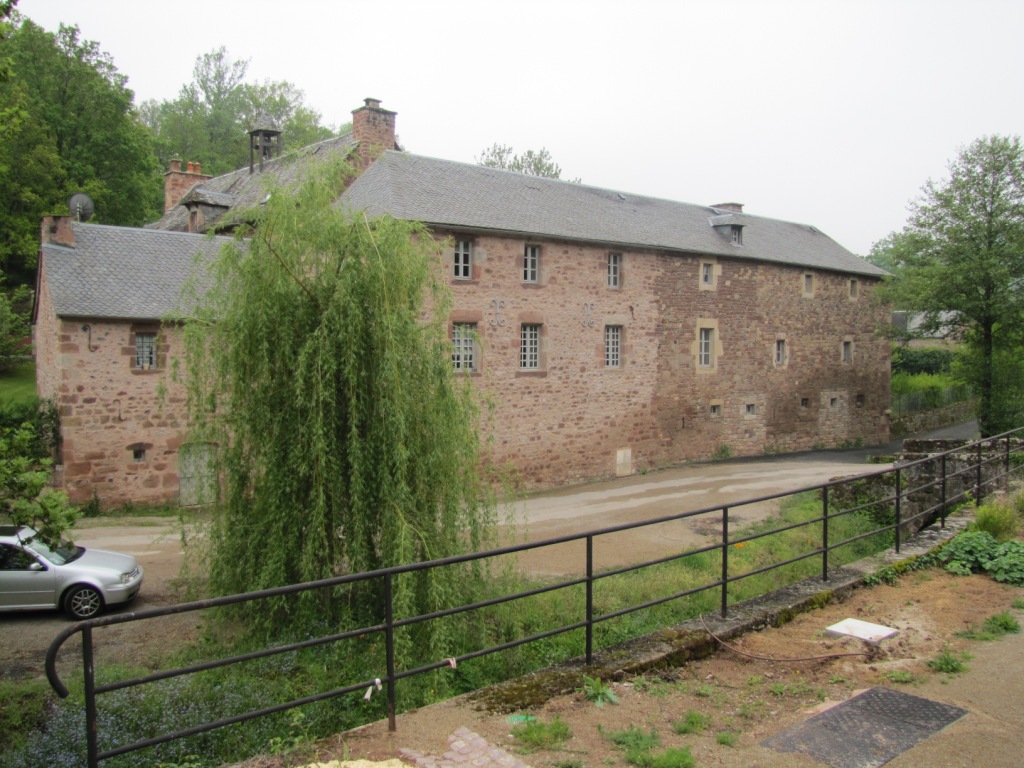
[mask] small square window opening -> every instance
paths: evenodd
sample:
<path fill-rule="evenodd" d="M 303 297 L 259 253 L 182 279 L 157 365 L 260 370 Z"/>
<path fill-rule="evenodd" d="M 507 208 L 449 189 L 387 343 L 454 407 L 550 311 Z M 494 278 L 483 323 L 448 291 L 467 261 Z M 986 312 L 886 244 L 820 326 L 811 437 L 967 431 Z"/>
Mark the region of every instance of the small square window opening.
<path fill-rule="evenodd" d="M 830 407 L 835 408 L 838 404 L 838 398 L 836 397 L 831 397 L 830 400 Z"/>
<path fill-rule="evenodd" d="M 146 450 L 143 448 L 133 448 L 133 461 L 137 463 L 145 462 L 146 458 Z"/>
<path fill-rule="evenodd" d="M 809 398 L 801 398 L 800 403 L 801 408 L 808 408 L 809 406 Z"/>
<path fill-rule="evenodd" d="M 747 403 L 745 406 L 745 413 L 748 415 L 756 415 L 756 405 L 752 403 Z"/>
<path fill-rule="evenodd" d="M 718 404 L 712 404 L 710 407 L 710 414 L 712 417 L 716 417 L 720 415 L 721 411 L 721 406 Z"/>

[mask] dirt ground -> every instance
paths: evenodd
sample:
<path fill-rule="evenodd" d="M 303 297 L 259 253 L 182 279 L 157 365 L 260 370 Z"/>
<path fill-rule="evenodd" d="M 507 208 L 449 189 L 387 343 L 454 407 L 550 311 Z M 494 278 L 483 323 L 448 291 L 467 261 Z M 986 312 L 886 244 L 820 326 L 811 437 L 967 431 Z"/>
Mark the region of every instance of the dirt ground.
<path fill-rule="evenodd" d="M 999 651 L 998 644 L 1015 644 L 1018 658 L 1024 648 L 1019 635 L 985 643 L 956 635 L 1007 609 L 1023 620 L 1022 612 L 1010 607 L 1024 593 L 1022 589 L 1005 586 L 983 576 L 955 577 L 936 569 L 908 574 L 896 585 L 858 589 L 844 601 L 800 616 L 785 626 L 748 634 L 730 643 L 739 653 L 724 649 L 708 659 L 612 684 L 620 704 L 597 707 L 581 693 L 556 697 L 530 714 L 547 723 L 557 716 L 569 725 L 573 736 L 556 749 L 525 753 L 512 735 L 508 715 L 483 712 L 467 696 L 399 716 L 397 733 L 389 733 L 383 721 L 319 744 L 315 761 L 396 758 L 403 747 L 441 756 L 447 749 L 447 736 L 462 725 L 534 766 L 626 766 L 623 752 L 601 733 L 635 728 L 658 731 L 662 748 L 688 746 L 700 767 L 813 766 L 821 764 L 802 754 L 781 754 L 760 746 L 759 742 L 860 691 L 881 684 L 923 697 L 943 700 L 975 711 L 979 708 L 964 700 L 968 680 L 974 688 L 988 692 L 1006 690 L 999 661 L 953 676 L 933 672 L 926 664 L 944 650 L 979 655 Z M 840 655 L 872 650 L 860 641 L 828 636 L 824 627 L 851 617 L 896 628 L 900 633 L 867 656 Z M 989 766 L 1020 765 L 1020 722 L 989 740 Z M 677 735 L 672 728 L 692 710 L 709 716 L 708 729 L 699 735 Z M 929 766 L 978 765 L 951 755 L 950 747 L 940 747 L 944 754 L 930 758 Z M 285 765 L 281 761 L 266 757 L 244 764 L 249 768 Z M 738 735 L 734 747 L 718 743 L 719 734 L 728 731 Z M 1004 707 L 1016 711 L 1014 689 Z M 897 760 L 891 766 L 926 764 Z M 980 714 L 967 727 L 978 727 Z"/>

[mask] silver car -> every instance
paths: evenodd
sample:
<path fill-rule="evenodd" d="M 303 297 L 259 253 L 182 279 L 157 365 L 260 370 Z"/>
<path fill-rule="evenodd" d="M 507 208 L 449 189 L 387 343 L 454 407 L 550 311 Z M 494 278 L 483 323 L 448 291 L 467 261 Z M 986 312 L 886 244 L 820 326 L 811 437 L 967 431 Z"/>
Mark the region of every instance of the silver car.
<path fill-rule="evenodd" d="M 143 583 L 143 570 L 133 556 L 114 552 L 65 544 L 52 549 L 36 538 L 36 531 L 27 526 L 0 525 L 0 610 L 18 610 L 62 608 L 75 619 L 86 619 L 97 615 L 105 606 L 126 603 L 135 597 Z"/>

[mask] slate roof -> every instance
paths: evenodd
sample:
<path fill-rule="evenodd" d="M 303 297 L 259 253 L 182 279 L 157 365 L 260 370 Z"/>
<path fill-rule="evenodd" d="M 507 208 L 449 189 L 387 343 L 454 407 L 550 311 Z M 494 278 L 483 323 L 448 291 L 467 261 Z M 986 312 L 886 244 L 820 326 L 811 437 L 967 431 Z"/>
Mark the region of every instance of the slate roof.
<path fill-rule="evenodd" d="M 365 211 L 372 216 L 390 214 L 398 218 L 421 221 L 432 226 L 454 230 L 517 234 L 530 238 L 553 238 L 584 241 L 613 247 L 653 249 L 764 261 L 871 276 L 883 276 L 886 272 L 861 259 L 812 226 L 622 192 L 473 165 L 390 151 L 384 153 L 352 184 L 340 201 L 351 211 Z M 720 232 L 712 225 L 723 223 L 728 216 L 729 224 L 743 226 L 743 246 L 733 245 L 727 228 Z"/>
<path fill-rule="evenodd" d="M 211 259 L 223 243 L 233 241 L 230 237 L 209 238 L 202 235 L 80 223 L 72 223 L 75 240 L 75 248 L 43 243 L 42 249 L 48 290 L 57 316 L 67 317 L 111 318 L 133 320 L 158 320 L 180 309 L 179 298 L 183 285 L 195 271 L 197 255 Z"/>
<path fill-rule="evenodd" d="M 261 202 L 267 193 L 267 183 L 272 182 L 286 186 L 298 182 L 301 172 L 311 163 L 321 162 L 346 156 L 355 146 L 350 130 L 342 135 L 283 154 L 279 157 L 264 161 L 263 170 L 250 173 L 248 166 L 198 184 L 183 196 L 181 203 L 194 202 L 215 206 L 204 210 L 206 227 L 214 227 L 227 221 L 223 218 L 233 210 L 252 207 Z M 149 224 L 146 228 L 153 229 L 187 232 L 190 215 L 185 205 L 179 203 L 155 223 Z"/>

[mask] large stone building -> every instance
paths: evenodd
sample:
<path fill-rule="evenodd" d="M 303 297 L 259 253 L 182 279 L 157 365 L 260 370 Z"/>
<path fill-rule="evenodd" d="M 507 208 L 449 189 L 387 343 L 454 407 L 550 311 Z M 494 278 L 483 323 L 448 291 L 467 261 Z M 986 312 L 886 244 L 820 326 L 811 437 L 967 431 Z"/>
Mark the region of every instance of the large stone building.
<path fill-rule="evenodd" d="M 635 472 L 713 455 L 744 455 L 886 440 L 888 435 L 889 343 L 875 332 L 888 316 L 871 298 L 882 272 L 810 226 L 751 216 L 739 204 L 691 205 L 404 153 L 394 143 L 394 115 L 371 100 L 354 113 L 354 135 L 278 158 L 259 153 L 264 170 L 246 169 L 214 179 L 174 167 L 167 177 L 168 209 L 155 230 L 138 230 L 56 221 L 44 223 L 36 326 L 40 395 L 58 397 L 62 416 L 64 483 L 75 499 L 97 494 L 103 502 L 197 500 L 204 446 L 184 446 L 184 398 L 170 371 L 180 342 L 176 328 L 156 325 L 173 307 L 197 251 L 208 254 L 217 244 L 197 233 L 231 227 L 234 212 L 261 199 L 264 179 L 293 180 L 304 165 L 343 150 L 360 173 L 340 201 L 346 208 L 426 222 L 446 246 L 444 268 L 456 302 L 452 316 L 453 366 L 490 395 L 495 409 L 484 425 L 490 461 L 513 468 L 527 488 Z M 274 136 L 254 135 L 254 147 L 265 147 Z"/>

